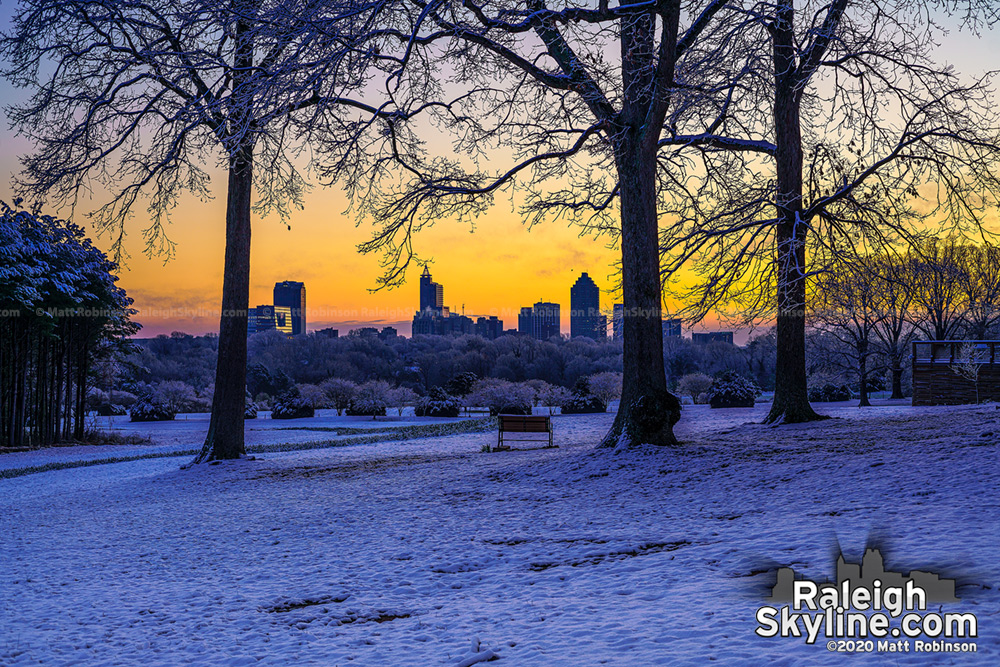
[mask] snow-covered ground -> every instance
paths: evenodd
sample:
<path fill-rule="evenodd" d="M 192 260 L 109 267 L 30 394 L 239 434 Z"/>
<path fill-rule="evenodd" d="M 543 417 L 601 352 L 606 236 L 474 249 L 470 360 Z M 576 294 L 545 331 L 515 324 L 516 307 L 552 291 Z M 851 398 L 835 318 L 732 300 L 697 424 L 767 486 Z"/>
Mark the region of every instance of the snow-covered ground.
<path fill-rule="evenodd" d="M 497 435 L 483 433 L 275 454 L 259 459 L 179 470 L 189 457 L 156 459 L 47 472 L 0 481 L 0 664 L 227 664 L 411 665 L 456 664 L 495 652 L 501 665 L 794 664 L 1000 664 L 1000 471 L 997 458 L 1000 412 L 995 407 L 923 408 L 896 405 L 860 410 L 844 403 L 825 410 L 841 419 L 775 428 L 756 425 L 769 406 L 735 411 L 687 405 L 678 431 L 684 446 L 617 453 L 592 448 L 614 415 L 555 417 L 556 449 L 488 454 L 479 451 Z M 791 566 L 813 579 L 831 578 L 837 545 L 856 562 L 870 538 L 877 541 L 894 571 L 927 570 L 958 579 L 961 602 L 944 610 L 974 612 L 980 620 L 976 654 L 902 654 L 846 655 L 794 638 L 759 639 L 755 617 L 779 566 Z M 206 423 L 144 426 L 160 446 L 197 446 Z M 248 432 L 248 440 L 285 442 L 294 437 L 326 439 L 329 431 L 279 431 L 270 424 Z M 62 448 L 20 459 L 0 457 L 0 469 L 85 455 Z"/>

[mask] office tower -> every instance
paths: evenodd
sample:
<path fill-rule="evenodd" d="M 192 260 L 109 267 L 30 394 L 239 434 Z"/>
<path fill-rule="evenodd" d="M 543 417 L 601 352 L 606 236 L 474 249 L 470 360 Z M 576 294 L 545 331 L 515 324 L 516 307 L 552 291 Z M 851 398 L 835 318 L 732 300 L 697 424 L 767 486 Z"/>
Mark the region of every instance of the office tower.
<path fill-rule="evenodd" d="M 700 344 L 705 344 L 715 342 L 721 342 L 733 344 L 733 332 L 729 331 L 716 331 L 718 332 L 696 333 L 692 333 L 692 342 Z"/>
<path fill-rule="evenodd" d="M 622 338 L 624 330 L 624 304 L 618 303 L 613 305 L 612 322 L 612 335 L 613 339 L 618 340 Z"/>
<path fill-rule="evenodd" d="M 681 319 L 675 319 L 664 319 L 662 322 L 663 337 L 681 337 Z"/>
<path fill-rule="evenodd" d="M 489 318 L 483 317 L 479 317 L 476 322 L 475 329 L 476 334 L 488 340 L 493 340 L 503 335 L 503 322 L 495 316 L 490 316 Z"/>
<path fill-rule="evenodd" d="M 276 330 L 288 335 L 293 335 L 294 319 L 290 308 L 286 307 L 270 305 L 261 305 L 250 309 L 248 315 L 248 335 L 270 330 Z"/>
<path fill-rule="evenodd" d="M 292 335 L 298 335 L 306 333 L 306 292 L 304 282 L 284 281 L 275 284 L 273 292 L 273 304 L 276 306 L 289 308 L 291 312 L 291 318 Z"/>
<path fill-rule="evenodd" d="M 441 315 L 444 306 L 443 301 L 443 285 L 433 281 L 428 267 L 425 265 L 420 278 L 420 312 L 426 312 L 433 315 Z"/>
<path fill-rule="evenodd" d="M 571 302 L 570 321 L 571 339 L 580 336 L 596 339 L 602 339 L 606 337 L 606 319 L 605 323 L 605 331 L 601 332 L 600 290 L 585 271 L 580 276 L 571 288 Z"/>
<path fill-rule="evenodd" d="M 522 307 L 518 316 L 518 333 L 526 335 L 533 335 L 532 314 L 532 307 Z"/>
<path fill-rule="evenodd" d="M 553 336 L 560 336 L 560 305 L 556 303 L 539 301 L 535 303 L 531 309 L 532 333 L 533 337 L 540 340 L 547 340 Z"/>

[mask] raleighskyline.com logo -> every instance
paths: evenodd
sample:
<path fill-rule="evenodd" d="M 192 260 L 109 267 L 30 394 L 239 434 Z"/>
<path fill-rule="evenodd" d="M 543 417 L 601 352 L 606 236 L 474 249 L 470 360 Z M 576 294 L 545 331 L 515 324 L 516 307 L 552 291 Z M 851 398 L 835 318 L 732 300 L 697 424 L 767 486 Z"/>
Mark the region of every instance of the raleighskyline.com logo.
<path fill-rule="evenodd" d="M 837 583 L 799 579 L 791 568 L 779 568 L 768 606 L 759 607 L 756 614 L 757 636 L 804 638 L 806 644 L 814 644 L 820 638 L 827 639 L 827 650 L 846 652 L 976 652 L 976 644 L 966 640 L 978 637 L 978 621 L 973 613 L 944 613 L 940 605 L 960 602 L 955 595 L 955 580 L 941 578 L 936 574 L 913 570 L 907 576 L 884 569 L 882 556 L 878 549 L 867 549 L 861 564 L 847 563 L 842 555 L 837 558 Z M 936 611 L 928 611 L 928 603 L 935 603 Z"/>

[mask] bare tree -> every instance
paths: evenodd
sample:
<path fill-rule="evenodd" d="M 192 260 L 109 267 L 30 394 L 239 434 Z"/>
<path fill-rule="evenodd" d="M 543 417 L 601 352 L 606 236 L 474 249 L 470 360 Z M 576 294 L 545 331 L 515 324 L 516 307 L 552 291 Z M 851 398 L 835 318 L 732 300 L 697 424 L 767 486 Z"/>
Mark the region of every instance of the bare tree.
<path fill-rule="evenodd" d="M 832 266 L 816 279 L 809 308 L 808 318 L 813 325 L 841 343 L 846 351 L 859 378 L 859 407 L 867 407 L 871 405 L 868 394 L 869 378 L 872 370 L 870 361 L 875 352 L 874 345 L 877 327 L 885 318 L 881 305 L 882 295 L 878 279 L 877 262 L 870 258 L 860 258 L 851 263 L 843 262 Z"/>
<path fill-rule="evenodd" d="M 904 259 L 894 255 L 886 255 L 875 259 L 876 265 L 874 280 L 879 294 L 878 305 L 880 316 L 875 323 L 874 331 L 880 352 L 886 359 L 891 375 L 891 399 L 903 399 L 902 383 L 903 363 L 908 356 L 910 344 L 915 334 L 915 329 L 911 323 L 910 311 L 912 303 L 912 293 L 907 280 L 907 264 Z"/>
<path fill-rule="evenodd" d="M 700 0 L 683 6 L 679 0 L 629 0 L 613 8 L 604 3 L 550 7 L 542 0 L 490 2 L 405 0 L 379 19 L 388 27 L 373 33 L 389 73 L 384 85 L 387 102 L 405 116 L 382 125 L 379 143 L 369 145 L 365 167 L 334 161 L 327 176 L 345 178 L 363 213 L 380 225 L 374 237 L 363 249 L 384 252 L 387 286 L 400 282 L 414 257 L 413 233 L 441 218 L 456 217 L 470 222 L 501 194 L 520 196 L 531 221 L 567 215 L 620 243 L 624 306 L 623 390 L 618 415 L 603 442 L 607 446 L 675 443 L 672 427 L 681 414 L 679 400 L 667 391 L 664 371 L 657 230 L 662 190 L 656 172 L 668 109 L 690 85 L 675 76 L 679 68 L 696 73 L 721 55 L 696 46 L 706 35 L 718 30 L 732 33 L 744 18 L 721 0 Z M 430 125 L 454 139 L 455 157 L 429 156 L 421 139 Z M 509 161 L 497 169 L 501 154 Z"/>
<path fill-rule="evenodd" d="M 961 239 L 955 235 L 944 239 L 932 238 L 914 249 L 907 264 L 909 289 L 912 296 L 913 306 L 911 313 L 913 324 L 932 340 L 948 340 L 957 336 L 961 330 L 968 305 L 962 285 L 968 281 L 966 274 L 968 269 L 962 262 L 963 248 Z"/>
<path fill-rule="evenodd" d="M 794 0 L 783 1 L 751 8 L 764 39 L 748 28 L 742 35 L 742 68 L 730 69 L 730 79 L 741 82 L 737 90 L 719 88 L 714 113 L 705 120 L 706 128 L 728 139 L 717 143 L 677 141 L 685 155 L 697 157 L 686 179 L 674 187 L 677 224 L 663 231 L 664 273 L 669 278 L 694 259 L 701 278 L 692 289 L 678 291 L 690 301 L 686 316 L 696 321 L 712 310 L 734 303 L 741 321 L 775 318 L 778 349 L 775 398 L 766 421 L 773 423 L 805 421 L 819 417 L 808 403 L 805 367 L 804 317 L 808 279 L 825 267 L 814 262 L 815 256 L 836 257 L 835 250 L 845 249 L 855 256 L 904 240 L 913 241 L 922 222 L 945 220 L 957 227 L 978 227 L 1000 198 L 997 171 L 1000 129 L 987 80 L 963 82 L 953 70 L 932 62 L 932 24 L 926 23 L 923 6 L 891 2 L 807 2 L 797 9 Z M 922 197 L 924 185 L 936 190 L 930 197 Z M 759 43 L 771 44 L 767 55 Z"/>
<path fill-rule="evenodd" d="M 987 242 L 980 245 L 966 245 L 960 253 L 961 261 L 965 268 L 959 274 L 963 299 L 966 306 L 964 316 L 965 323 L 964 327 L 967 337 L 974 340 L 983 340 L 988 338 L 1000 322 L 1000 247 Z"/>
<path fill-rule="evenodd" d="M 111 198 L 91 215 L 96 228 L 113 236 L 115 249 L 120 252 L 127 222 L 141 197 L 148 196 L 151 225 L 144 230 L 148 253 L 172 253 L 173 245 L 163 232 L 167 215 L 185 190 L 204 200 L 210 196 L 209 171 L 214 164 L 228 172 L 225 261 L 216 382 L 209 431 L 199 461 L 244 456 L 244 409 L 251 214 L 277 212 L 285 219 L 291 206 L 301 206 L 305 180 L 295 165 L 299 134 L 331 132 L 350 122 L 332 112 L 348 108 L 347 114 L 375 112 L 347 95 L 361 84 L 356 65 L 364 55 L 352 50 L 343 35 L 365 21 L 364 9 L 338 0 L 156 0 L 125 4 L 112 0 L 25 0 L 0 44 L 7 80 L 34 93 L 27 103 L 7 109 L 13 126 L 37 146 L 24 160 L 20 189 L 32 198 L 76 206 L 81 195 L 104 188 Z"/>

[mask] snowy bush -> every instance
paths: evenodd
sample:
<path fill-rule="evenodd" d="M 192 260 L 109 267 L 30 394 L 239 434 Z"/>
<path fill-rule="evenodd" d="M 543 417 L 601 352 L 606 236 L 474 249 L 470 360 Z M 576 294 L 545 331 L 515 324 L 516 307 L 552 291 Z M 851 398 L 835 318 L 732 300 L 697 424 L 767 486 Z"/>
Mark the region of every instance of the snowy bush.
<path fill-rule="evenodd" d="M 469 394 L 465 398 L 465 404 L 470 407 L 485 407 L 489 409 L 491 415 L 506 414 L 530 415 L 534 396 L 534 392 L 531 387 L 523 383 L 514 383 L 506 380 L 495 378 L 487 378 L 476 382 Z"/>
<path fill-rule="evenodd" d="M 709 402 L 712 408 L 753 407 L 756 398 L 763 392 L 754 380 L 739 375 L 732 371 L 727 371 L 714 379 L 710 388 L 706 393 Z"/>
<path fill-rule="evenodd" d="M 358 386 L 347 410 L 347 414 L 353 416 L 385 416 L 393 388 L 387 381 L 376 380 L 364 383 Z"/>
<path fill-rule="evenodd" d="M 455 396 L 465 396 L 470 392 L 479 379 L 475 373 L 469 371 L 458 374 L 452 377 L 445 386 L 444 389 L 448 394 Z"/>
<path fill-rule="evenodd" d="M 156 403 L 150 400 L 141 400 L 132 406 L 130 413 L 130 421 L 134 422 L 173 421 L 177 413 L 167 406 Z"/>
<path fill-rule="evenodd" d="M 599 413 L 606 412 L 607 408 L 606 404 L 597 397 L 591 394 L 574 393 L 561 405 L 563 414 L 580 414 Z"/>
<path fill-rule="evenodd" d="M 549 408 L 549 415 L 553 414 L 555 407 L 562 408 L 572 397 L 571 392 L 564 387 L 553 385 L 548 385 L 538 397 L 538 404 Z"/>
<path fill-rule="evenodd" d="M 281 395 L 274 401 L 271 413 L 271 419 L 292 419 L 313 417 L 316 411 L 309 402 L 293 389 Z"/>
<path fill-rule="evenodd" d="M 389 391 L 387 398 L 387 407 L 391 407 L 395 409 L 398 416 L 402 416 L 404 410 L 407 407 L 415 404 L 419 397 L 413 390 L 407 387 L 395 387 Z"/>
<path fill-rule="evenodd" d="M 152 402 L 165 407 L 175 413 L 201 411 L 205 408 L 211 406 L 206 406 L 199 400 L 193 387 L 181 381 L 165 381 L 158 384 L 152 392 Z"/>
<path fill-rule="evenodd" d="M 115 416 L 123 416 L 128 414 L 128 408 L 122 405 L 108 403 L 104 403 L 96 408 L 97 415 L 102 417 Z"/>
<path fill-rule="evenodd" d="M 588 378 L 580 378 L 574 386 L 572 396 L 562 404 L 562 414 L 584 414 L 605 412 L 608 409 L 606 403 L 592 393 L 590 387 L 590 382 Z"/>
<path fill-rule="evenodd" d="M 325 391 L 320 387 L 314 384 L 301 384 L 296 386 L 300 397 L 308 404 L 315 409 L 321 409 L 330 407 L 330 401 Z"/>
<path fill-rule="evenodd" d="M 837 402 L 850 400 L 852 396 L 852 392 L 847 384 L 835 384 L 830 382 L 810 387 L 808 391 L 808 400 L 814 402 Z"/>
<path fill-rule="evenodd" d="M 245 408 L 244 419 L 256 419 L 258 416 L 258 411 L 256 406 L 250 398 L 248 397 L 245 402 Z"/>
<path fill-rule="evenodd" d="M 588 381 L 590 393 L 607 406 L 614 400 L 620 398 L 622 389 L 622 374 L 615 372 L 603 372 L 589 376 Z"/>
<path fill-rule="evenodd" d="M 443 388 L 436 387 L 431 389 L 428 395 L 420 399 L 415 406 L 415 415 L 421 417 L 458 417 L 461 409 L 461 403 L 458 399 L 447 394 Z"/>
<path fill-rule="evenodd" d="M 328 404 L 337 410 L 338 415 L 343 415 L 344 411 L 350 407 L 351 401 L 354 397 L 357 391 L 357 385 L 349 380 L 338 378 L 330 378 L 323 381 L 319 386 L 324 392 L 328 400 Z"/>
<path fill-rule="evenodd" d="M 707 393 L 713 382 L 711 377 L 703 373 L 698 372 L 687 374 L 680 378 L 677 387 L 677 393 L 681 396 L 690 397 L 694 403 L 698 403 L 705 402 L 700 400 L 701 395 Z"/>

